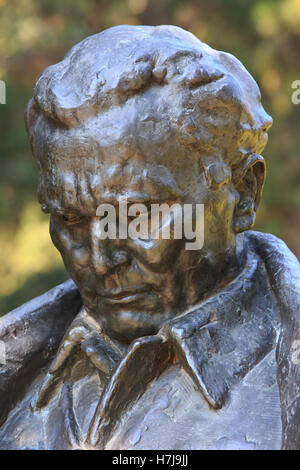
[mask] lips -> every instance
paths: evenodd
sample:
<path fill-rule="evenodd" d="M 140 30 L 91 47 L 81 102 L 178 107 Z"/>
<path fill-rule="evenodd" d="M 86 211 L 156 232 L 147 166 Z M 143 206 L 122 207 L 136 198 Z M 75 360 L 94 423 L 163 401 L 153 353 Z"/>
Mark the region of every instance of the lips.
<path fill-rule="evenodd" d="M 111 291 L 106 291 L 100 294 L 104 301 L 111 303 L 128 303 L 143 297 L 146 292 L 147 294 L 148 290 L 143 287 L 139 287 L 141 288 L 127 289 L 123 289 L 121 290 L 119 289 Z"/>

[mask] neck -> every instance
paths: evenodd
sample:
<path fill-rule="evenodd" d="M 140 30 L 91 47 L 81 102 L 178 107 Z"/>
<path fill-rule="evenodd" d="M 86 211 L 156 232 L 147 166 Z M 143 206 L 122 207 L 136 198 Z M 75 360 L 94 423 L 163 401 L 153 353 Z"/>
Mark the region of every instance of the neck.
<path fill-rule="evenodd" d="M 212 256 L 205 256 L 198 265 L 188 269 L 185 281 L 185 287 L 186 293 L 184 310 L 188 310 L 195 305 L 214 295 L 232 281 L 240 274 L 244 267 L 246 262 L 246 251 L 244 247 L 244 234 L 237 234 L 235 244 L 222 253 Z"/>

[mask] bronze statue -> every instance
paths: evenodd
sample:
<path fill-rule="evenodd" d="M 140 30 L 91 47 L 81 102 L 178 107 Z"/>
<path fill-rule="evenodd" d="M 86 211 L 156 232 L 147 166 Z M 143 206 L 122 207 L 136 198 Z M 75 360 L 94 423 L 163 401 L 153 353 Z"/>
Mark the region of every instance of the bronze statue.
<path fill-rule="evenodd" d="M 283 242 L 271 235 L 252 231 L 265 179 L 265 163 L 262 154 L 272 120 L 262 108 L 259 87 L 240 62 L 230 54 L 213 50 L 190 33 L 173 26 L 124 26 L 112 28 L 90 37 L 73 47 L 62 61 L 46 69 L 39 78 L 25 114 L 27 130 L 39 170 L 38 198 L 43 210 L 50 214 L 50 234 L 72 279 L 0 319 L 0 339 L 6 348 L 6 364 L 0 365 L 0 449 L 300 449 L 300 361 L 297 348 L 300 342 L 300 264 Z M 187 250 L 184 239 L 101 237 L 99 205 L 106 204 L 116 207 L 125 198 L 128 204 L 155 204 L 204 205 L 204 243 L 201 249 Z"/>

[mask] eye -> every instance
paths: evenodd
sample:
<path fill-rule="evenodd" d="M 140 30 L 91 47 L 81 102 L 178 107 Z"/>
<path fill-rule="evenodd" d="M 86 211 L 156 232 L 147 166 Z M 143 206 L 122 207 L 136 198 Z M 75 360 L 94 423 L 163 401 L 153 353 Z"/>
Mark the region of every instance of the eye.
<path fill-rule="evenodd" d="M 68 225 L 73 225 L 82 223 L 84 220 L 86 218 L 78 215 L 72 214 L 62 214 L 61 217 L 64 222 Z"/>

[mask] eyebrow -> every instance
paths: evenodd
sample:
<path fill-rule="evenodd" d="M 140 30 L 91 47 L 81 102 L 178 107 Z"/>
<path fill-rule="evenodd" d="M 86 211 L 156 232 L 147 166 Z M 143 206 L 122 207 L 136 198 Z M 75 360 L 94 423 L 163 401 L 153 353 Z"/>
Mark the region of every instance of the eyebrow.
<path fill-rule="evenodd" d="M 120 203 L 125 203 L 125 199 L 115 197 L 111 197 L 105 198 L 101 198 L 97 203 L 97 207 L 92 210 L 85 209 L 80 201 L 73 206 L 69 203 L 67 206 L 63 206 L 61 202 L 58 204 L 52 201 L 42 204 L 42 209 L 45 213 L 49 213 L 55 215 L 73 214 L 80 216 L 94 216 L 96 212 L 98 206 L 102 204 L 110 204 L 117 208 Z M 152 195 L 144 193 L 135 193 L 126 195 L 126 204 L 129 206 L 133 204 L 143 204 L 147 206 L 154 204 L 172 203 L 176 202 L 177 198 L 173 195 L 163 199 L 160 197 L 156 197 Z"/>

